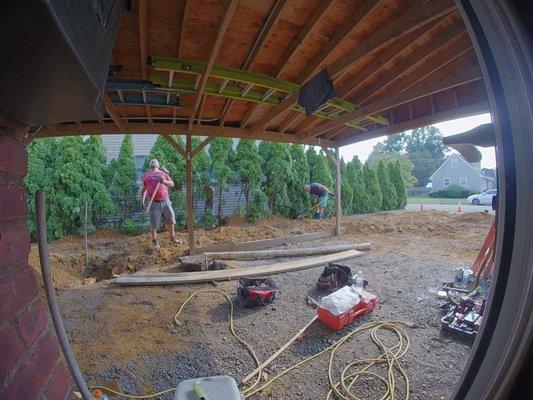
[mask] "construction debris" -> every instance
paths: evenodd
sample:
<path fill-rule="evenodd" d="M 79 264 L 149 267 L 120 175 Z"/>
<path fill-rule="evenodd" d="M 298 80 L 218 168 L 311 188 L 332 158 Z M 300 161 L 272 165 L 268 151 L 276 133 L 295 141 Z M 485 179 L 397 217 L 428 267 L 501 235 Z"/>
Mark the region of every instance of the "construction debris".
<path fill-rule="evenodd" d="M 179 258 L 183 271 L 188 272 L 199 271 L 216 270 L 220 270 L 227 269 L 227 265 L 224 261 L 213 260 L 212 258 L 205 255 L 190 255 Z"/>

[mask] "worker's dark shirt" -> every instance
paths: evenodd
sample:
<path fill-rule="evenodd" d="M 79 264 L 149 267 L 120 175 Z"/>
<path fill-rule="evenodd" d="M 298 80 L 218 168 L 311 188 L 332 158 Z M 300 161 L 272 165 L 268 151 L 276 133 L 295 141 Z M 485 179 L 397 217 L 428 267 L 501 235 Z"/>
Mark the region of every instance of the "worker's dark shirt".
<path fill-rule="evenodd" d="M 310 193 L 319 197 L 321 197 L 327 194 L 329 194 L 329 191 L 325 186 L 318 183 L 313 183 L 309 186 L 311 186 Z"/>

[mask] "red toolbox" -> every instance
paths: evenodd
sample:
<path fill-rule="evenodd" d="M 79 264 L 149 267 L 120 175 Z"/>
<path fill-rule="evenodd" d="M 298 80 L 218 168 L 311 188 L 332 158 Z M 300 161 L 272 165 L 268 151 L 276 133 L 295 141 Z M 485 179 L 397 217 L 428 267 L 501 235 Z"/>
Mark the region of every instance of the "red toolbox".
<path fill-rule="evenodd" d="M 341 314 L 337 315 L 332 314 L 330 311 L 319 306 L 317 312 L 318 319 L 332 329 L 338 331 L 351 324 L 357 318 L 373 311 L 379 304 L 377 296 L 366 291 L 362 291 L 363 298 L 349 310 Z"/>

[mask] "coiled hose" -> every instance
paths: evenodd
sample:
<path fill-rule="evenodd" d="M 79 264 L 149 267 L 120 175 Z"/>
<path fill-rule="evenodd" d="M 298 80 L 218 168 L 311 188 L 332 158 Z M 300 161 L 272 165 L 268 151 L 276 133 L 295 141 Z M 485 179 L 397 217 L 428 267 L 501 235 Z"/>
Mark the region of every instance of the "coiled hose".
<path fill-rule="evenodd" d="M 362 400 L 354 394 L 354 386 L 364 378 L 372 378 L 382 383 L 385 389 L 378 400 L 394 400 L 397 390 L 396 374 L 399 373 L 404 382 L 405 400 L 409 399 L 409 379 L 399 360 L 408 350 L 410 343 L 409 336 L 401 326 L 414 326 L 406 322 L 375 321 L 360 326 L 356 329 L 348 333 L 336 342 L 325 349 L 300 361 L 276 375 L 267 382 L 259 386 L 263 369 L 257 368 L 254 382 L 246 388 L 241 383 L 241 389 L 246 399 L 271 386 L 274 382 L 295 369 L 329 352 L 328 377 L 330 388 L 324 399 L 329 400 L 334 396 L 344 400 Z M 356 360 L 344 367 L 338 380 L 334 379 L 334 360 L 336 352 L 352 337 L 356 334 L 369 330 L 371 339 L 381 353 L 378 357 Z M 174 318 L 175 323 L 179 326 L 179 318 L 188 303 L 196 296 L 203 293 L 216 293 L 224 296 L 230 305 L 230 313 L 229 320 L 231 333 L 247 350 L 251 355 L 257 367 L 261 365 L 257 356 L 251 345 L 236 333 L 234 322 L 234 305 L 230 295 L 222 290 L 214 289 L 206 289 L 196 291 L 190 295 L 180 307 Z M 168 393 L 173 392 L 175 388 L 168 389 L 160 392 L 147 395 L 133 395 L 122 393 L 106 387 L 98 386 L 98 388 L 123 397 L 134 399 L 150 399 Z M 379 331 L 391 331 L 398 340 L 396 344 L 390 347 L 385 345 L 379 335 Z M 383 376 L 371 370 L 373 366 L 385 364 L 387 373 Z"/>

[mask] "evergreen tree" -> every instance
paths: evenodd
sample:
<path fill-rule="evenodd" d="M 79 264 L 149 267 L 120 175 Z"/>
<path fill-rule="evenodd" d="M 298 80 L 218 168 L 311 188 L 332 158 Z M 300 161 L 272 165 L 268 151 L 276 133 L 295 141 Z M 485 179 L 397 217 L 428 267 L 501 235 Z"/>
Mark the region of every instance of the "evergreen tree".
<path fill-rule="evenodd" d="M 332 190 L 333 182 L 332 172 L 328 163 L 327 157 L 324 155 L 318 155 L 315 161 L 313 168 L 310 173 L 311 177 L 311 181 L 314 182 L 320 183 Z"/>
<path fill-rule="evenodd" d="M 268 198 L 266 194 L 258 187 L 252 187 L 250 190 L 250 211 L 248 214 L 248 219 L 253 222 L 258 220 L 268 215 L 269 211 L 268 204 Z"/>
<path fill-rule="evenodd" d="M 199 200 L 205 200 L 206 196 L 205 187 L 211 185 L 210 173 L 211 169 L 211 159 L 209 155 L 206 151 L 202 150 L 194 158 L 192 162 L 193 193 L 194 208 L 197 208 Z M 192 138 L 192 148 L 195 148 L 204 140 L 200 137 L 194 135 Z M 178 185 L 177 181 L 175 184 Z"/>
<path fill-rule="evenodd" d="M 269 200 L 269 204 L 270 208 L 273 213 L 288 214 L 286 206 L 289 204 L 288 195 L 288 185 L 293 179 L 293 174 L 291 162 L 291 155 L 287 144 L 275 142 L 261 142 L 261 146 L 263 158 L 263 171 L 266 177 L 265 192 Z"/>
<path fill-rule="evenodd" d="M 303 185 L 308 184 L 310 179 L 309 176 L 309 169 L 307 161 L 307 158 L 302 145 L 296 144 L 292 144 L 290 147 L 290 152 L 292 164 L 292 178 L 289 183 L 288 188 L 290 218 L 295 218 L 304 213 L 305 215 L 311 206 L 309 195 L 303 191 Z"/>
<path fill-rule="evenodd" d="M 235 158 L 235 169 L 244 188 L 244 192 L 246 205 L 246 214 L 250 214 L 250 190 L 253 188 L 259 188 L 260 186 L 262 176 L 261 167 L 261 157 L 260 157 L 257 143 L 253 140 L 241 139 L 237 146 Z"/>
<path fill-rule="evenodd" d="M 120 148 L 119 155 L 117 159 L 115 172 L 113 177 L 112 186 L 112 193 L 119 210 L 120 227 L 127 218 L 130 218 L 132 213 L 139 208 L 138 203 L 139 205 L 138 189 L 136 181 L 136 171 L 132 136 L 128 133 L 124 138 Z"/>
<path fill-rule="evenodd" d="M 371 212 L 375 212 L 381 210 L 382 202 L 382 195 L 381 190 L 377 176 L 375 170 L 366 162 L 363 168 L 363 177 L 366 191 L 369 195 L 371 200 Z"/>
<path fill-rule="evenodd" d="M 86 176 L 91 184 L 91 196 L 90 213 L 92 217 L 92 222 L 96 228 L 102 228 L 106 221 L 106 217 L 115 211 L 115 206 L 112 201 L 110 193 L 108 189 L 109 185 L 107 179 L 108 168 L 106 162 L 106 151 L 104 143 L 100 135 L 92 135 L 84 142 L 84 157 L 87 164 L 86 172 Z"/>
<path fill-rule="evenodd" d="M 316 152 L 314 147 L 313 146 L 309 146 L 306 152 L 306 157 L 308 165 L 309 171 L 309 183 L 313 182 L 317 182 L 314 175 L 313 175 L 315 168 L 315 166 L 319 157 L 319 156 Z"/>
<path fill-rule="evenodd" d="M 347 179 L 352 189 L 352 208 L 349 214 L 360 214 L 372 212 L 373 208 L 372 200 L 369 194 L 366 190 L 363 177 L 363 173 L 361 168 L 361 164 L 357 162 L 358 158 L 355 163 L 353 160 L 348 164 L 346 169 Z"/>
<path fill-rule="evenodd" d="M 56 150 L 58 143 L 58 139 L 54 138 L 45 138 L 41 139 L 35 139 L 31 141 L 27 148 L 28 156 L 28 171 L 24 181 L 26 187 L 28 199 L 28 225 L 32 241 L 36 236 L 35 213 L 35 192 L 38 190 L 44 190 L 48 196 L 48 202 L 50 205 L 50 195 L 53 191 L 52 189 L 53 185 L 52 178 L 56 154 Z M 61 225 L 57 226 L 54 224 L 61 221 L 50 221 L 48 217 L 47 226 L 47 230 L 48 238 L 52 240 L 61 236 L 62 229 Z"/>
<path fill-rule="evenodd" d="M 414 167 L 414 165 L 409 158 L 405 154 L 395 153 L 376 153 L 373 151 L 369 156 L 367 160 L 372 166 L 376 167 L 379 161 L 382 160 L 387 164 L 393 162 L 399 161 L 401 168 L 402 175 L 405 183 L 409 186 L 415 186 L 417 183 L 417 179 L 412 175 Z"/>
<path fill-rule="evenodd" d="M 347 178 L 342 178 L 341 185 L 341 201 L 342 213 L 345 215 L 353 215 L 353 208 L 352 204 L 353 198 L 353 190 Z"/>
<path fill-rule="evenodd" d="M 222 217 L 222 208 L 223 206 L 222 193 L 228 189 L 229 185 L 235 181 L 235 174 L 232 168 L 233 158 L 234 158 L 231 139 L 227 138 L 216 138 L 210 143 L 209 154 L 211 155 L 212 167 L 216 177 L 219 201 L 217 216 L 220 221 Z"/>
<path fill-rule="evenodd" d="M 398 200 L 397 196 L 396 191 L 390 180 L 387 167 L 383 160 L 380 160 L 378 164 L 377 173 L 378 179 L 382 194 L 382 203 L 381 210 L 389 211 L 395 209 L 397 205 Z"/>
<path fill-rule="evenodd" d="M 406 189 L 402 174 L 401 167 L 399 161 L 393 163 L 391 162 L 387 165 L 391 182 L 396 190 L 397 198 L 396 209 L 404 209 L 407 204 L 407 196 Z"/>

